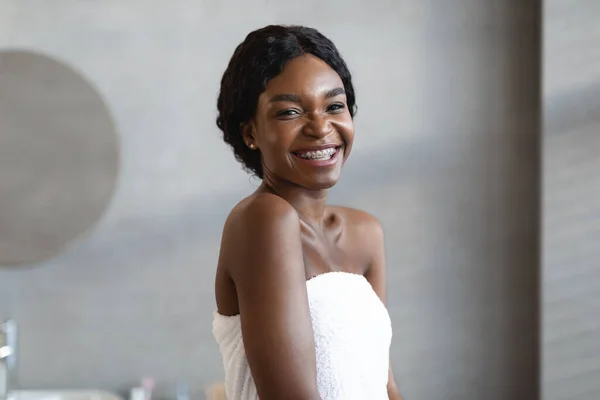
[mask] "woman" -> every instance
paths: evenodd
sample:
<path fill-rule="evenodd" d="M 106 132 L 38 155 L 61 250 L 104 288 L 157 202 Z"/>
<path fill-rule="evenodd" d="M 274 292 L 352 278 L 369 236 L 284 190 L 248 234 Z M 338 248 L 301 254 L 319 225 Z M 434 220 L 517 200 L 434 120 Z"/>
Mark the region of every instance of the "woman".
<path fill-rule="evenodd" d="M 250 33 L 235 51 L 223 76 L 218 101 L 218 125 L 236 157 L 246 169 L 262 179 L 262 186 L 233 209 L 225 223 L 215 283 L 217 309 L 212 329 L 223 356 L 227 399 L 367 400 L 401 399 L 389 363 L 391 324 L 385 305 L 385 263 L 382 227 L 375 218 L 363 211 L 326 205 L 327 192 L 338 180 L 344 163 L 350 154 L 354 135 L 355 96 L 350 73 L 333 43 L 314 29 L 298 26 L 268 26 Z"/>

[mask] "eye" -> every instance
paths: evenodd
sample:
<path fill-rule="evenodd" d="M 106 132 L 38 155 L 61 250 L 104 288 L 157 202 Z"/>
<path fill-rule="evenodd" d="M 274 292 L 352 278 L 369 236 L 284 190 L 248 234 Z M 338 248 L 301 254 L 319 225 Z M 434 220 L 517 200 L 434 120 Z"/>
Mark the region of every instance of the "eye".
<path fill-rule="evenodd" d="M 286 118 L 294 117 L 298 115 L 300 115 L 300 113 L 298 110 L 292 109 L 286 109 L 281 111 L 276 114 L 277 117 L 282 117 Z"/>
<path fill-rule="evenodd" d="M 332 112 L 340 112 L 345 109 L 345 105 L 342 103 L 333 103 L 335 104 L 331 104 L 327 109 L 327 111 Z"/>

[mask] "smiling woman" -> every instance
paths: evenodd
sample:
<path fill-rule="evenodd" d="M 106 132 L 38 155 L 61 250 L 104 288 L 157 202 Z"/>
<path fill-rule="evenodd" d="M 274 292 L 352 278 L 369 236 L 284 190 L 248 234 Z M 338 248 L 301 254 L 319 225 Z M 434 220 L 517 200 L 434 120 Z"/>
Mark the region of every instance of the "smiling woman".
<path fill-rule="evenodd" d="M 326 205 L 327 191 L 339 181 L 343 166 L 350 154 L 354 137 L 355 96 L 350 72 L 333 43 L 314 29 L 298 26 L 268 26 L 250 33 L 237 48 L 222 79 L 217 124 L 240 163 L 264 181 L 255 193 L 240 202 L 231 212 L 225 223 L 215 283 L 217 309 L 214 314 L 213 331 L 222 353 L 225 369 L 225 391 L 228 399 L 366 400 L 401 399 L 388 361 L 392 333 L 391 323 L 385 304 L 385 258 L 381 225 L 374 217 L 362 211 Z"/>

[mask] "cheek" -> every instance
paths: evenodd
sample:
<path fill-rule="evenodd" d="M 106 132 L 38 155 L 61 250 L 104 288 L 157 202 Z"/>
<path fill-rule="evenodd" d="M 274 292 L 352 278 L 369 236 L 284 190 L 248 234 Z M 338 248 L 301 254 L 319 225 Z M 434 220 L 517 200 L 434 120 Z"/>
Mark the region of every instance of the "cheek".
<path fill-rule="evenodd" d="M 348 146 L 351 146 L 352 143 L 354 138 L 354 126 L 353 121 L 350 117 L 348 120 L 343 122 L 340 127 L 339 132 L 341 133 L 342 137 L 347 143 Z"/>
<path fill-rule="evenodd" d="M 264 129 L 261 133 L 261 140 L 264 146 L 268 147 L 270 151 L 279 156 L 283 153 L 286 153 L 291 147 L 294 141 L 298 136 L 302 129 L 301 124 L 297 121 L 271 121 L 268 125 L 266 124 Z"/>
<path fill-rule="evenodd" d="M 350 155 L 353 144 L 354 138 L 354 127 L 353 120 L 349 117 L 349 121 L 344 121 L 343 125 L 340 126 L 339 131 L 342 137 L 342 139 L 345 143 L 344 157 L 344 161 L 348 159 L 349 155 Z"/>
<path fill-rule="evenodd" d="M 277 129 L 270 129 L 267 135 L 263 135 L 261 142 L 261 150 L 264 163 L 272 168 L 276 168 L 278 166 L 287 165 L 290 156 L 289 152 L 292 144 L 290 139 L 293 138 L 293 134 L 287 130 Z"/>

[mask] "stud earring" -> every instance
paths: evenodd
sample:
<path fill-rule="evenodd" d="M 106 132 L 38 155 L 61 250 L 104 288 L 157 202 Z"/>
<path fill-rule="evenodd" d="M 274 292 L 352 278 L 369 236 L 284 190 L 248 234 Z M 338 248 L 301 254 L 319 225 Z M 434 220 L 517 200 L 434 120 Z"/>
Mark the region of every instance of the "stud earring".
<path fill-rule="evenodd" d="M 255 148 L 257 147 L 253 144 L 249 144 L 249 148 L 253 150 L 257 149 Z"/>

